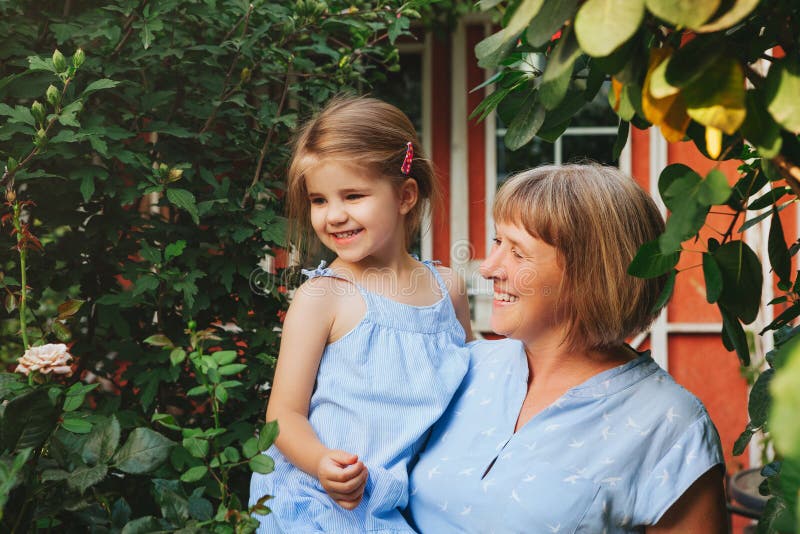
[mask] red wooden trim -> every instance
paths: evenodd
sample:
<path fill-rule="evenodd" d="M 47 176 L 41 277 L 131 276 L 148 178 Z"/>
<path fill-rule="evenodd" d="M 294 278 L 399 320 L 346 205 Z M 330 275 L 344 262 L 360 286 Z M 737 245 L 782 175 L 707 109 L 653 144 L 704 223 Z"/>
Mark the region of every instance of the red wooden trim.
<path fill-rule="evenodd" d="M 484 123 L 471 120 L 467 124 L 468 182 L 469 221 L 468 234 L 472 252 L 472 259 L 486 257 L 486 223 L 485 219 L 486 189 L 486 174 L 485 127 Z M 484 81 L 485 75 L 484 70 L 478 66 L 477 62 L 472 52 L 476 44 L 484 38 L 484 30 L 483 25 L 466 27 L 467 85 L 464 90 L 469 91 Z M 480 90 L 467 94 L 467 112 L 470 113 L 480 104 L 485 94 L 484 90 Z"/>
<path fill-rule="evenodd" d="M 448 35 L 447 42 L 434 37 L 432 43 L 431 73 L 428 79 L 432 89 L 431 156 L 441 185 L 442 201 L 440 205 L 433 206 L 432 220 L 433 246 L 433 258 L 441 261 L 446 265 L 450 265 L 450 205 L 451 119 L 452 115 L 450 90 L 451 84 L 451 45 Z"/>

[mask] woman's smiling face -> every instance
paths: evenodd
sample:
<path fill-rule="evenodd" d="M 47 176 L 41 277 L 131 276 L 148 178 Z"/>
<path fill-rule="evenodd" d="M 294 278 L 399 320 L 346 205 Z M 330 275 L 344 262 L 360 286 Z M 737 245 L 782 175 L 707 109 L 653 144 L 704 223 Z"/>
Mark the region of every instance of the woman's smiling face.
<path fill-rule="evenodd" d="M 516 223 L 498 222 L 495 230 L 496 236 L 490 253 L 480 268 L 481 275 L 493 281 L 494 295 L 491 326 L 495 333 L 526 342 L 541 339 L 545 336 L 555 334 L 562 337 L 565 320 L 559 294 L 564 273 L 556 248 L 533 236 L 523 227 Z"/>

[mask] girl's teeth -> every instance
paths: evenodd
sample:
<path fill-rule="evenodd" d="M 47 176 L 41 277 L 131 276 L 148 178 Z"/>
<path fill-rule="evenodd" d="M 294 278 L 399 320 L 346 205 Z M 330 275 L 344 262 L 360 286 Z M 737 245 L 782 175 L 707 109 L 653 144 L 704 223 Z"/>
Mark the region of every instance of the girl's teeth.
<path fill-rule="evenodd" d="M 512 295 L 504 293 L 500 293 L 496 292 L 494 294 L 494 299 L 497 300 L 509 302 L 515 302 L 519 300 L 519 297 Z"/>
<path fill-rule="evenodd" d="M 342 239 L 345 238 L 350 237 L 358 233 L 361 230 L 355 230 L 357 231 L 353 231 L 338 233 L 334 233 L 335 237 Z"/>

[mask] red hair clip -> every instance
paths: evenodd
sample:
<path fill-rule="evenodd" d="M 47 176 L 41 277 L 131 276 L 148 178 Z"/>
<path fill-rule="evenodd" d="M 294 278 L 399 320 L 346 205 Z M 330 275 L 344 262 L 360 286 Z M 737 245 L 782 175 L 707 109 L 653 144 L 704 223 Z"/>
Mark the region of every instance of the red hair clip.
<path fill-rule="evenodd" d="M 407 146 L 404 161 L 401 167 L 402 174 L 407 175 L 410 173 L 411 165 L 413 161 L 414 152 L 413 150 L 413 146 L 412 142 L 408 142 L 406 146 Z"/>

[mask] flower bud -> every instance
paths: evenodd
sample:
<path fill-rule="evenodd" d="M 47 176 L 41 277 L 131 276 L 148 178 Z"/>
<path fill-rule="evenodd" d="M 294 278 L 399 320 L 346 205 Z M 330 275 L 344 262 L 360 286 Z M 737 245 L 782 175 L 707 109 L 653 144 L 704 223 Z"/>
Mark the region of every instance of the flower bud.
<path fill-rule="evenodd" d="M 57 49 L 53 53 L 52 59 L 54 67 L 57 73 L 63 73 L 67 68 L 66 60 L 62 53 Z"/>
<path fill-rule="evenodd" d="M 169 182 L 173 182 L 178 181 L 181 177 L 183 173 L 183 169 L 174 168 L 169 170 L 168 178 Z"/>
<path fill-rule="evenodd" d="M 76 51 L 72 58 L 73 66 L 78 69 L 85 61 L 85 52 L 80 48 L 76 50 Z"/>
<path fill-rule="evenodd" d="M 58 90 L 54 85 L 50 85 L 46 92 L 46 98 L 48 103 L 55 108 L 58 104 L 60 100 L 60 94 Z"/>
<path fill-rule="evenodd" d="M 15 202 L 16 198 L 16 194 L 14 190 L 15 189 L 9 188 L 6 190 L 6 194 L 5 197 L 8 202 L 11 203 Z"/>
<path fill-rule="evenodd" d="M 240 77 L 241 84 L 242 83 L 247 83 L 251 78 L 251 71 L 249 68 L 245 67 L 241 70 Z"/>
<path fill-rule="evenodd" d="M 158 167 L 158 171 L 161 176 L 165 176 L 169 173 L 169 168 L 165 163 L 161 163 Z"/>
<path fill-rule="evenodd" d="M 31 112 L 35 120 L 39 123 L 44 122 L 46 113 L 44 106 L 38 101 L 34 101 L 31 107 Z"/>
<path fill-rule="evenodd" d="M 45 130 L 43 128 L 39 128 L 39 129 L 36 134 L 35 143 L 38 146 L 42 146 L 46 143 L 47 139 L 47 135 Z"/>

